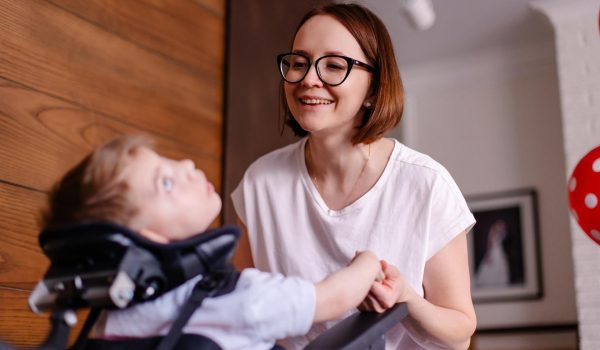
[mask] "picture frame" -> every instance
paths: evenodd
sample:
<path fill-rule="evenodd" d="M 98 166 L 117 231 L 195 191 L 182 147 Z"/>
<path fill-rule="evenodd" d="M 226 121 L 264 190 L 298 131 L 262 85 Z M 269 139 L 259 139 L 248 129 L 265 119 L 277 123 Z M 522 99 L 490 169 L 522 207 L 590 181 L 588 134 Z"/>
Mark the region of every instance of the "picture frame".
<path fill-rule="evenodd" d="M 471 290 L 474 303 L 484 303 L 514 300 L 538 299 L 543 296 L 542 274 L 540 260 L 537 194 L 534 189 L 521 189 L 511 191 L 467 197 L 468 206 L 474 215 L 477 222 L 467 236 L 468 240 L 469 263 L 471 275 Z"/>

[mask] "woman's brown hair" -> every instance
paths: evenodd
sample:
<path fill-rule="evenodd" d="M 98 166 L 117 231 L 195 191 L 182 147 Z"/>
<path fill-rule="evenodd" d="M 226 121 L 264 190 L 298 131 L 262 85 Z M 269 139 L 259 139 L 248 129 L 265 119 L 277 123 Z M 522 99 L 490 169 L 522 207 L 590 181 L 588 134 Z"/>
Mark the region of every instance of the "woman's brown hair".
<path fill-rule="evenodd" d="M 127 226 L 136 214 L 137 208 L 128 197 L 128 186 L 122 176 L 127 163 L 140 147 L 152 147 L 151 139 L 141 136 L 120 136 L 103 145 L 87 156 L 78 164 L 66 173 L 63 177 L 54 187 L 49 196 L 48 203 L 48 209 L 43 213 L 42 222 L 42 227 L 54 227 L 89 221 L 110 221 Z"/>
<path fill-rule="evenodd" d="M 371 88 L 372 97 L 371 101 L 372 107 L 365 110 L 364 118 L 352 140 L 352 144 L 370 143 L 380 138 L 399 123 L 403 112 L 404 92 L 394 53 L 391 39 L 385 26 L 378 17 L 365 7 L 357 4 L 332 4 L 310 10 L 301 20 L 294 34 L 294 38 L 303 24 L 311 18 L 318 15 L 327 15 L 334 18 L 344 25 L 358 42 L 367 59 L 376 68 Z M 283 109 L 282 119 L 292 129 L 297 136 L 305 136 L 309 133 L 303 129 L 292 115 L 283 92 L 283 79 L 281 85 L 281 101 Z"/>

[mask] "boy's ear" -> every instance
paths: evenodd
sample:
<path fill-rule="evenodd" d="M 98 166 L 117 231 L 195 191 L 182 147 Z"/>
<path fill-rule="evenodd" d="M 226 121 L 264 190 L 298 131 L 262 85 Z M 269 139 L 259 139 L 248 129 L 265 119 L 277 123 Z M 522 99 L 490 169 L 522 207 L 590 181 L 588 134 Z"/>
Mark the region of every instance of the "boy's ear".
<path fill-rule="evenodd" d="M 146 228 L 143 228 L 139 230 L 139 234 L 148 239 L 158 243 L 165 244 L 169 243 L 169 240 L 165 237 L 158 233 L 150 229 Z"/>

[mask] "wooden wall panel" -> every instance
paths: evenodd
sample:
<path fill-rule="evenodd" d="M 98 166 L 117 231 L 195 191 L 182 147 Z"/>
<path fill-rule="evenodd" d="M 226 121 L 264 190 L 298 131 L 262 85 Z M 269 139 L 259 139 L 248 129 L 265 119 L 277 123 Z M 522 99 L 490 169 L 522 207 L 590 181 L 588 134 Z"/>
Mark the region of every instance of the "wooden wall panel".
<path fill-rule="evenodd" d="M 222 82 L 201 72 L 200 68 L 192 69 L 164 55 L 148 49 L 112 31 L 110 23 L 100 26 L 49 2 L 22 0 L 5 0 L 0 8 L 0 30 L 3 39 L 0 48 L 0 76 L 54 96 L 78 103 L 92 110 L 122 119 L 142 129 L 177 138 L 181 142 L 220 155 L 220 140 L 222 132 Z M 119 2 L 112 1 L 114 7 L 127 7 L 136 1 Z M 203 18 L 199 16 L 198 23 L 202 23 Z"/>
<path fill-rule="evenodd" d="M 194 160 L 198 167 L 205 169 L 208 177 L 219 188 L 221 180 L 220 164 L 221 160 L 218 154 L 211 154 L 202 148 L 190 146 L 177 142 L 172 138 L 137 128 L 117 118 L 105 117 L 76 104 L 44 94 L 21 85 L 0 78 L 0 137 L 3 147 L 0 147 L 0 179 L 43 191 L 49 190 L 54 182 L 61 177 L 65 169 L 72 167 L 96 146 L 119 134 L 138 133 L 149 135 L 156 141 L 158 149 L 166 155 L 177 159 L 188 158 Z"/>
<path fill-rule="evenodd" d="M 37 241 L 39 226 L 40 209 L 45 203 L 47 197 L 45 193 L 34 191 L 3 183 L 0 184 L 0 286 L 17 289 L 28 290 L 32 289 L 48 267 L 48 260 L 42 253 Z M 2 310 L 4 310 L 5 304 L 3 299 L 2 304 Z"/>
<path fill-rule="evenodd" d="M 49 263 L 37 245 L 40 211 L 45 205 L 48 191 L 56 180 L 96 146 L 119 134 L 146 134 L 155 139 L 158 151 L 167 156 L 178 159 L 189 158 L 205 171 L 217 189 L 222 187 L 223 78 L 225 35 L 225 0 L 44 0 L 1 0 L 0 5 L 0 340 L 22 347 L 37 345 L 45 337 L 48 327 L 47 316 L 35 315 L 28 310 L 26 302 L 31 289 L 44 273 Z"/>
<path fill-rule="evenodd" d="M 222 61 L 218 60 L 223 51 L 224 43 L 221 37 L 222 29 L 219 24 L 222 19 L 223 13 L 217 14 L 211 12 L 215 10 L 214 5 L 204 7 L 210 10 L 201 22 L 196 23 L 193 30 L 189 30 L 188 23 L 193 23 L 198 21 L 196 13 L 204 5 L 191 1 L 170 1 L 167 10 L 156 3 L 142 1 L 132 2 L 127 6 L 106 6 L 111 1 L 101 0 L 51 0 L 54 4 L 78 15 L 99 26 L 109 25 L 112 32 L 160 54 L 172 60 L 176 60 L 214 82 L 221 82 L 222 76 Z"/>
<path fill-rule="evenodd" d="M 47 315 L 39 315 L 28 311 L 27 300 L 30 291 L 16 290 L 0 287 L 0 299 L 2 302 L 2 311 L 0 314 L 0 327 L 3 331 L 2 341 L 10 339 L 19 339 L 20 348 L 32 348 L 36 347 L 45 339 L 46 335 L 45 330 L 48 329 L 49 321 Z M 70 336 L 71 342 L 74 342 L 79 331 L 88 312 L 87 310 L 82 310 L 77 312 L 77 316 L 79 321 L 72 331 Z M 33 330 L 43 330 L 45 331 L 31 331 Z"/>

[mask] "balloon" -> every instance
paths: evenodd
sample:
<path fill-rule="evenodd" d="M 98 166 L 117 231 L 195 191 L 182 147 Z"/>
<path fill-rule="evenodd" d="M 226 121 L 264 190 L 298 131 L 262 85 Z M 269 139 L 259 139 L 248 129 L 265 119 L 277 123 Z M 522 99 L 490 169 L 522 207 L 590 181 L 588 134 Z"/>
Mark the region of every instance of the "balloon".
<path fill-rule="evenodd" d="M 600 245 L 600 145 L 592 150 L 581 159 L 574 169 L 568 183 L 569 199 L 572 214 L 584 232 L 593 240 Z"/>

